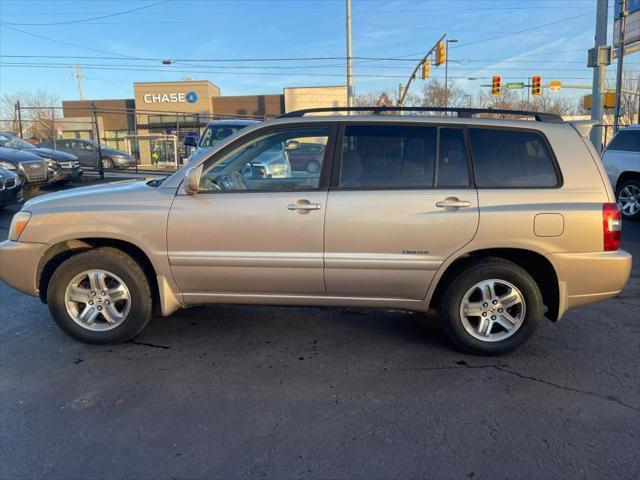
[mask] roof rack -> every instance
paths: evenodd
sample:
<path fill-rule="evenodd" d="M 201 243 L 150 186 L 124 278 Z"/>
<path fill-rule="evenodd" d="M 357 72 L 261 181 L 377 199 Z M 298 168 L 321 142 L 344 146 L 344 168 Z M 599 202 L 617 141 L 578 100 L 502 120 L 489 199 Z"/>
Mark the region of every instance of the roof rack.
<path fill-rule="evenodd" d="M 379 114 L 387 112 L 428 112 L 457 113 L 458 118 L 471 118 L 475 115 L 484 114 L 489 114 L 512 115 L 533 117 L 536 121 L 550 123 L 565 123 L 560 115 L 549 113 L 531 111 L 499 109 L 459 108 L 431 107 L 402 107 L 386 106 L 384 107 L 326 107 L 305 109 L 288 112 L 275 118 L 298 118 L 310 113 L 335 112 L 371 112 L 375 114 Z"/>

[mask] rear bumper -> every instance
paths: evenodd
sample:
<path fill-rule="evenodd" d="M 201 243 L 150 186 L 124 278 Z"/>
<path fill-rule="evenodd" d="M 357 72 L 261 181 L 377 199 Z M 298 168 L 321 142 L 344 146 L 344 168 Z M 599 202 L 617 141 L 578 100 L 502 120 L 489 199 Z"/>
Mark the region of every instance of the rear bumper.
<path fill-rule="evenodd" d="M 131 158 L 117 157 L 112 158 L 115 167 L 120 168 L 132 168 L 136 166 L 136 161 Z"/>
<path fill-rule="evenodd" d="M 39 243 L 13 242 L 8 239 L 0 243 L 0 279 L 9 285 L 22 292 L 32 296 L 38 296 L 36 280 L 37 272 L 40 260 L 48 248 L 48 245 Z"/>
<path fill-rule="evenodd" d="M 632 263 L 632 256 L 624 250 L 619 250 L 614 252 L 574 253 L 556 253 L 547 255 L 549 259 L 555 267 L 559 277 L 560 301 L 559 318 L 570 308 L 606 300 L 619 294 L 625 286 L 630 275 Z"/>

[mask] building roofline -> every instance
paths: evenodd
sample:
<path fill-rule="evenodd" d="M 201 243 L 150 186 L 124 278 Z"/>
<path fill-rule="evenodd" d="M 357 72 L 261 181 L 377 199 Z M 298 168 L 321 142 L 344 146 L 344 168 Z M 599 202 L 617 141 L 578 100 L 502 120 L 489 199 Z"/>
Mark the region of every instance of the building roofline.
<path fill-rule="evenodd" d="M 304 89 L 302 88 L 309 89 L 332 88 L 347 88 L 347 85 L 323 85 L 319 86 L 300 86 L 288 87 L 284 87 L 283 90 L 296 89 Z"/>
<path fill-rule="evenodd" d="M 133 85 L 148 85 L 167 84 L 172 83 L 187 84 L 204 83 L 209 84 L 218 88 L 220 87 L 208 80 L 178 80 L 176 81 L 153 81 L 133 82 Z"/>

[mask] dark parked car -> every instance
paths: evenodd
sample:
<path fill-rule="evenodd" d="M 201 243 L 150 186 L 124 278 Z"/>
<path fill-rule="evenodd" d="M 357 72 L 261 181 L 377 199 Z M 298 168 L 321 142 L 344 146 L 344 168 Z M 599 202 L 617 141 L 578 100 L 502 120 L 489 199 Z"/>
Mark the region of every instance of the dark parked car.
<path fill-rule="evenodd" d="M 18 175 L 8 170 L 0 168 L 0 208 L 1 208 L 9 204 L 21 202 L 23 198 L 23 190 L 22 183 Z"/>
<path fill-rule="evenodd" d="M 94 169 L 98 169 L 98 151 L 100 151 L 103 169 L 124 168 L 136 167 L 136 161 L 126 152 L 112 148 L 104 144 L 100 144 L 100 150 L 98 144 L 90 140 L 80 139 L 61 139 L 55 141 L 55 149 L 70 153 L 77 157 L 82 167 Z M 53 142 L 47 141 L 38 146 L 49 148 L 53 148 Z"/>
<path fill-rule="evenodd" d="M 320 143 L 305 143 L 307 142 L 298 144 L 297 148 L 292 148 L 288 150 L 288 155 L 290 164 L 293 171 L 302 171 L 314 174 L 319 173 L 325 152 L 325 145 Z"/>
<path fill-rule="evenodd" d="M 22 139 L 4 132 L 0 132 L 0 146 L 18 150 L 22 150 L 37 155 L 43 159 L 48 167 L 48 184 L 59 184 L 78 179 L 82 174 L 78 158 L 71 154 L 64 152 L 47 148 L 40 148 Z"/>
<path fill-rule="evenodd" d="M 19 176 L 25 188 L 38 186 L 47 182 L 48 176 L 47 167 L 45 161 L 39 156 L 24 150 L 17 150 L 0 146 L 0 168 L 11 171 Z"/>

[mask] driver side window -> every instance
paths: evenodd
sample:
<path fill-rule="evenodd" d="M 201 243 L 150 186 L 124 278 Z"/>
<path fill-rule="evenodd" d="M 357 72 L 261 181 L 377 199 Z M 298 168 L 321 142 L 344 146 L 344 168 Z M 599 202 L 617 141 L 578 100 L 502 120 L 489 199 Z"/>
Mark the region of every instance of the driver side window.
<path fill-rule="evenodd" d="M 318 188 L 324 160 L 326 146 L 329 138 L 330 126 L 322 126 L 282 130 L 256 137 L 223 156 L 215 156 L 203 164 L 203 172 L 200 182 L 200 189 L 204 191 L 272 191 L 295 190 L 313 190 Z"/>

